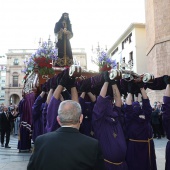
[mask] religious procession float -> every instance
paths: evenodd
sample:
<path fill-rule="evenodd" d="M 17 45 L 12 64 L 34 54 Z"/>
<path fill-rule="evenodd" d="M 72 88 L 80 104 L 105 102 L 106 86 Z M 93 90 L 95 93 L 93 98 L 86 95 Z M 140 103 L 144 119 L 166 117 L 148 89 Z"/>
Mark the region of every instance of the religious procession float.
<path fill-rule="evenodd" d="M 102 51 L 93 62 L 99 66 L 99 72 L 91 72 L 81 68 L 81 66 L 74 63 L 74 61 L 72 65 L 66 65 L 62 63 L 62 67 L 58 64 L 56 67 L 56 63 L 58 59 L 58 48 L 54 47 L 52 41 L 42 42 L 39 47 L 29 58 L 25 63 L 25 69 L 22 71 L 25 73 L 24 82 L 24 87 L 22 92 L 23 98 L 19 104 L 19 109 L 21 117 L 20 132 L 18 146 L 19 151 L 21 150 L 25 150 L 31 147 L 32 119 L 32 107 L 36 99 L 41 92 L 44 85 L 45 85 L 48 91 L 52 83 L 56 84 L 59 79 L 66 70 L 69 70 L 69 76 L 73 76 L 76 77 L 76 87 L 79 93 L 81 92 L 80 88 L 82 83 L 86 84 L 87 88 L 90 88 L 93 94 L 98 95 L 104 82 L 103 72 L 108 70 L 110 79 L 114 79 L 117 80 L 117 85 L 119 89 L 122 96 L 127 96 L 128 83 L 126 82 L 133 80 L 138 82 L 143 80 L 145 87 L 154 90 L 160 90 L 165 89 L 166 85 L 163 80 L 163 76 L 158 78 L 154 78 L 152 74 L 147 73 L 140 75 L 132 71 L 133 67 L 130 61 L 128 64 L 122 62 L 119 67 L 114 60 L 110 59 L 106 52 Z M 65 57 L 62 61 L 66 61 Z M 108 89 L 111 91 L 111 88 Z"/>
<path fill-rule="evenodd" d="M 76 62 L 71 65 L 63 64 L 56 67 L 55 64 L 58 59 L 58 49 L 54 48 L 53 44 L 50 40 L 47 42 L 42 42 L 36 52 L 31 55 L 25 63 L 25 68 L 26 69 L 22 70 L 25 74 L 23 82 L 24 82 L 23 95 L 26 96 L 32 93 L 37 94 L 41 91 L 42 85 L 46 83 L 48 87 L 51 78 L 55 78 L 59 74 L 63 72 L 67 69 L 69 70 L 69 75 L 76 77 L 77 81 L 77 88 L 79 91 L 79 86 L 82 81 L 87 81 L 92 90 L 99 86 L 102 87 L 104 80 L 102 74 L 103 71 L 108 71 L 111 79 L 116 79 L 119 87 L 122 94 L 126 95 L 126 82 L 133 80 L 136 81 L 142 81 L 145 83 L 145 87 L 155 90 L 158 88 L 160 89 L 164 89 L 165 85 L 162 81 L 156 81 L 162 78 L 154 78 L 154 75 L 147 73 L 140 75 L 132 71 L 133 67 L 130 60 L 127 65 L 124 61 L 118 67 L 115 60 L 113 60 L 108 56 L 106 52 L 102 51 L 99 56 L 91 61 L 99 66 L 99 71 L 95 72 L 89 71 L 81 68 L 81 65 L 77 65 Z M 93 90 L 94 94 L 98 95 L 97 91 Z M 63 59 L 65 60 L 65 56 Z"/>

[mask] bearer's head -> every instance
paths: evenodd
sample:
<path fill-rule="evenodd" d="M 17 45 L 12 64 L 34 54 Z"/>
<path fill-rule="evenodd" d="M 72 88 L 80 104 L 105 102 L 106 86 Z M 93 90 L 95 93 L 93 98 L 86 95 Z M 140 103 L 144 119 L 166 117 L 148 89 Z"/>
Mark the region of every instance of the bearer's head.
<path fill-rule="evenodd" d="M 61 127 L 62 126 L 69 126 L 74 127 L 78 129 L 79 129 L 81 122 L 82 124 L 83 117 L 81 107 L 79 103 L 75 101 L 71 100 L 66 100 L 62 102 L 61 102 L 59 107 L 58 112 L 57 120 Z"/>
<path fill-rule="evenodd" d="M 132 105 L 134 113 L 137 113 L 135 114 L 139 115 L 143 114 L 143 111 L 139 102 L 133 102 Z"/>

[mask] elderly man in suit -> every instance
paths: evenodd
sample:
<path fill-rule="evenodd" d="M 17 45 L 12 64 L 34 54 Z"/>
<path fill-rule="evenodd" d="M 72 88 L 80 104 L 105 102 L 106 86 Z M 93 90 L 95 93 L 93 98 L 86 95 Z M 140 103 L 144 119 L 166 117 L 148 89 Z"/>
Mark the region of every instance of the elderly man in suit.
<path fill-rule="evenodd" d="M 11 125 L 11 121 L 15 118 L 17 117 L 18 112 L 15 111 L 15 112 L 12 116 L 11 112 L 9 112 L 7 107 L 5 105 L 3 108 L 3 111 L 1 115 L 1 123 L 0 121 L 1 127 L 1 147 L 4 147 L 4 137 L 6 133 L 6 139 L 5 148 L 12 148 L 8 145 L 9 143 L 10 137 Z"/>
<path fill-rule="evenodd" d="M 82 123 L 83 117 L 80 104 L 78 102 L 78 96 L 77 92 L 76 87 L 72 85 L 71 88 L 71 94 L 72 100 L 67 100 L 60 103 L 58 110 L 57 120 L 60 126 L 56 131 L 50 132 L 41 136 L 37 137 L 35 141 L 34 151 L 28 163 L 27 170 L 96 170 L 104 170 L 104 162 L 102 154 L 99 146 L 99 142 L 97 140 L 84 135 L 79 132 L 80 124 Z M 62 91 L 63 87 L 62 85 L 58 85 L 55 91 L 59 93 Z M 75 81 L 70 81 L 68 82 L 72 83 Z"/>

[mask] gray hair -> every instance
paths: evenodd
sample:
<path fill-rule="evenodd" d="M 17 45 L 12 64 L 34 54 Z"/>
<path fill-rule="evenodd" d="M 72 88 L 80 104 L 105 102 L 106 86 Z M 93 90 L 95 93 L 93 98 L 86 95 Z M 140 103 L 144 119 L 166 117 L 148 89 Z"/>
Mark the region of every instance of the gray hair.
<path fill-rule="evenodd" d="M 66 100 L 62 102 L 61 102 L 59 106 L 58 112 L 58 116 L 62 125 L 77 124 L 79 122 L 80 118 L 82 112 L 80 104 L 78 102 L 71 100 Z"/>

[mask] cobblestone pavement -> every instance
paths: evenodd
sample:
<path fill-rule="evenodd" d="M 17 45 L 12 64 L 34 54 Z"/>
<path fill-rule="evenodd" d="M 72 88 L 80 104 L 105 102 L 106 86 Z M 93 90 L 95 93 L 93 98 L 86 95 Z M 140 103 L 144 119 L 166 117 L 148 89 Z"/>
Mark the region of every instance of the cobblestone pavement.
<path fill-rule="evenodd" d="M 17 136 L 15 136 L 11 135 L 11 137 L 10 141 L 9 146 L 11 146 L 11 149 L 7 149 L 3 147 L 0 147 L 0 170 L 26 170 L 27 165 L 30 157 L 31 153 L 18 153 L 17 145 L 18 141 L 18 140 Z M 154 139 L 156 151 L 157 163 L 158 170 L 164 170 L 165 164 L 165 149 L 167 141 L 166 137 L 161 139 Z"/>

